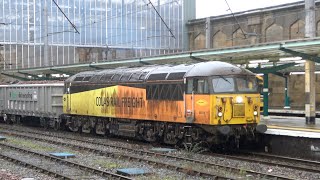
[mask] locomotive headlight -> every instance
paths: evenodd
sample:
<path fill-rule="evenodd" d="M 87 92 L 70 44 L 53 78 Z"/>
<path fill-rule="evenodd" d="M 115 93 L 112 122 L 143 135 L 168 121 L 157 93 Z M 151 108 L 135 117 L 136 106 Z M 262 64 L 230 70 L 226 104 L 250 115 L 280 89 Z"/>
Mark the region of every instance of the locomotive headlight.
<path fill-rule="evenodd" d="M 236 103 L 243 103 L 243 98 L 241 96 L 237 96 L 236 99 Z"/>
<path fill-rule="evenodd" d="M 254 116 L 257 116 L 259 114 L 257 113 L 259 112 L 255 111 L 253 112 Z"/>
<path fill-rule="evenodd" d="M 223 113 L 222 112 L 218 112 L 218 116 L 221 117 L 222 117 Z"/>

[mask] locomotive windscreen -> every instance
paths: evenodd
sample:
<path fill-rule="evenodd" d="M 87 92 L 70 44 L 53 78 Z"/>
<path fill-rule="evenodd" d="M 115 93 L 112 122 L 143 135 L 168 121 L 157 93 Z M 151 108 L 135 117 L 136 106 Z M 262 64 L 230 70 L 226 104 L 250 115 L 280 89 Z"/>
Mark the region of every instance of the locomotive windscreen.
<path fill-rule="evenodd" d="M 226 76 L 217 76 L 212 79 L 213 91 L 216 93 L 225 93 L 223 92 L 230 93 L 235 92 L 250 93 L 257 92 L 258 90 L 258 86 L 256 78 L 251 76 L 230 77 Z"/>

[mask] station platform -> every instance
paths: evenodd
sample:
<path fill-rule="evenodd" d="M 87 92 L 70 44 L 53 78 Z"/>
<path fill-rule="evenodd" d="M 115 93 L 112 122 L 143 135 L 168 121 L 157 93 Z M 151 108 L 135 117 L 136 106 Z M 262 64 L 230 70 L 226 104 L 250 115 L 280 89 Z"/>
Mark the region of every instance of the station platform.
<path fill-rule="evenodd" d="M 267 111 L 271 114 L 287 114 L 291 116 L 294 115 L 300 116 L 304 116 L 305 115 L 305 111 L 301 109 L 292 109 L 278 108 L 276 109 L 272 108 Z M 320 115 L 320 111 L 316 111 L 316 116 L 319 117 Z"/>
<path fill-rule="evenodd" d="M 267 125 L 268 129 L 265 133 L 266 134 L 278 135 L 287 136 L 299 137 L 314 138 L 320 138 L 320 118 L 316 118 L 316 122 L 315 125 L 307 125 L 305 119 L 305 117 L 289 116 L 271 116 L 273 115 L 266 117 L 261 116 L 261 124 L 263 124 Z"/>

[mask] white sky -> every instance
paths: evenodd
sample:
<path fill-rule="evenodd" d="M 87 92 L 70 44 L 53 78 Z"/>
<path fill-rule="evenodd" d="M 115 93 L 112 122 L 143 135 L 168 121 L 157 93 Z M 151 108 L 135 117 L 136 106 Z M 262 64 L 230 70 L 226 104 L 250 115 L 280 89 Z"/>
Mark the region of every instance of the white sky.
<path fill-rule="evenodd" d="M 228 7 L 225 1 L 226 0 L 196 0 L 196 18 L 202 18 L 211 16 L 215 16 L 225 14 L 230 14 L 230 11 L 227 11 Z M 300 1 L 302 0 L 227 0 L 227 1 L 233 12 L 238 12 L 253 9 L 271 6 Z"/>

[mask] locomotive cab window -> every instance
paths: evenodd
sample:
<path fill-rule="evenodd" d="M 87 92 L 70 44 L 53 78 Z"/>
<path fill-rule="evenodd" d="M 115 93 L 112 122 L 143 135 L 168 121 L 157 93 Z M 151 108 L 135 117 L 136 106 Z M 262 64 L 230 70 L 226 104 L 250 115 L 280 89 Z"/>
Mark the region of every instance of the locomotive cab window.
<path fill-rule="evenodd" d="M 187 79 L 187 93 L 190 94 L 193 92 L 193 93 L 198 94 L 208 94 L 209 92 L 209 88 L 207 79 L 199 78 L 194 78 L 190 79 Z"/>
<path fill-rule="evenodd" d="M 219 76 L 212 78 L 212 84 L 214 93 L 218 93 L 231 92 L 235 92 L 235 86 L 234 79 L 231 77 Z"/>
<path fill-rule="evenodd" d="M 237 88 L 239 92 L 258 92 L 258 85 L 256 77 L 252 76 L 245 76 L 241 77 L 237 77 L 235 78 L 236 80 Z"/>

